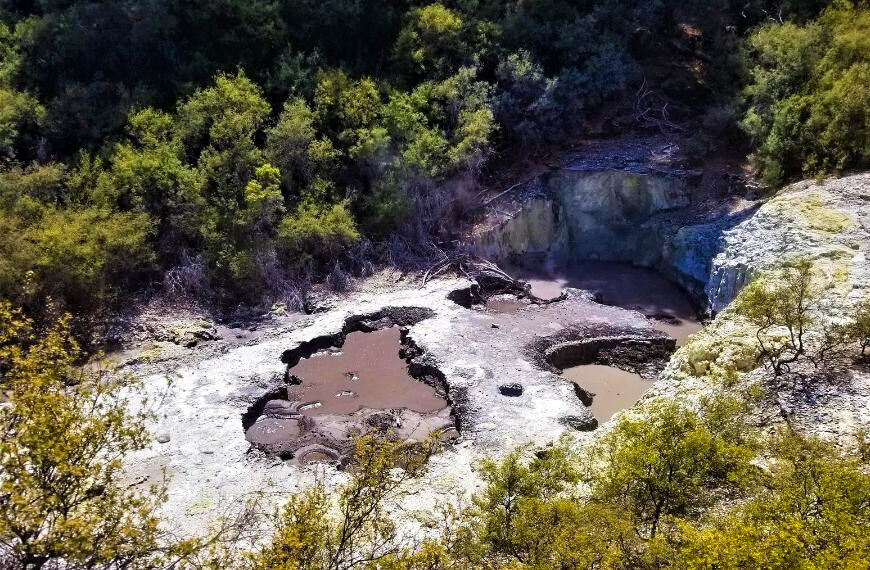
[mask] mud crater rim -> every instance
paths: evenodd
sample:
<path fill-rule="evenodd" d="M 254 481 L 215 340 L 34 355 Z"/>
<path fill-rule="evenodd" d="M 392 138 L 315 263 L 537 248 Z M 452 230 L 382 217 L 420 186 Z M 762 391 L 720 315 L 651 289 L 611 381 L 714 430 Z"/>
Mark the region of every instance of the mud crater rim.
<path fill-rule="evenodd" d="M 430 434 L 436 434 L 447 442 L 461 435 L 461 419 L 465 397 L 462 390 L 450 390 L 446 376 L 439 368 L 436 361 L 412 339 L 409 327 L 435 315 L 430 308 L 412 307 L 387 307 L 375 312 L 347 317 L 339 332 L 315 337 L 283 352 L 280 360 L 287 366 L 280 384 L 255 400 L 242 415 L 242 428 L 251 445 L 250 452 L 258 452 L 303 464 L 319 461 L 333 462 L 340 468 L 348 463 L 353 449 L 353 436 L 371 432 L 386 437 L 417 441 Z M 313 417 L 303 414 L 307 406 L 320 404 L 318 400 L 295 401 L 291 399 L 292 389 L 303 382 L 290 371 L 301 362 L 313 356 L 343 348 L 348 337 L 354 333 L 372 333 L 398 327 L 397 358 L 404 361 L 409 377 L 430 387 L 445 404 L 434 412 L 419 412 L 407 407 L 374 408 L 366 406 L 346 414 L 337 413 Z M 284 437 L 271 438 L 272 432 L 260 435 L 260 439 L 250 437 L 252 429 L 267 421 L 290 426 Z"/>
<path fill-rule="evenodd" d="M 623 328 L 604 324 L 600 325 L 575 325 L 551 335 L 533 340 L 525 348 L 526 355 L 538 367 L 560 377 L 563 381 L 570 381 L 562 375 L 566 369 L 586 365 L 600 365 L 614 368 L 637 375 L 651 384 L 666 365 L 676 348 L 677 341 L 665 333 L 653 329 Z M 580 431 L 590 431 L 598 428 L 598 420 L 593 417 L 564 416 L 562 423 Z M 594 403 L 595 394 L 572 381 L 575 395 L 587 409 Z"/>

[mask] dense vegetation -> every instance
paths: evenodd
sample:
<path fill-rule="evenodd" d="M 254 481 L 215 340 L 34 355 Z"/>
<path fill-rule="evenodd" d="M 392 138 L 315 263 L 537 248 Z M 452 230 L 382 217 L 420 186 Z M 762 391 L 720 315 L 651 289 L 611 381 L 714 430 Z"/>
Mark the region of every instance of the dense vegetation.
<path fill-rule="evenodd" d="M 863 3 L 857 8 L 846 2 L 837 2 L 817 19 L 802 24 L 789 22 L 764 25 L 750 36 L 748 46 L 751 80 L 745 91 L 750 106 L 741 124 L 757 148 L 754 156 L 766 181 L 775 184 L 803 175 L 811 175 L 837 170 L 866 167 L 870 159 L 870 43 L 870 12 Z"/>
<path fill-rule="evenodd" d="M 432 256 L 432 243 L 454 238 L 458 222 L 472 213 L 482 187 L 494 181 L 500 164 L 549 152 L 558 142 L 647 130 L 688 137 L 686 147 L 701 158 L 718 140 L 739 148 L 738 118 L 756 148 L 754 156 L 767 178 L 776 183 L 803 174 L 867 164 L 867 8 L 850 2 L 708 2 L 589 0 L 404 2 L 275 0 L 200 2 L 155 0 L 31 2 L 7 0 L 0 11 L 0 295 L 36 316 L 73 308 L 78 319 L 97 316 L 121 295 L 162 288 L 170 294 L 216 295 L 225 302 L 298 301 L 306 283 L 332 273 L 336 284 L 380 259 L 409 265 Z"/>

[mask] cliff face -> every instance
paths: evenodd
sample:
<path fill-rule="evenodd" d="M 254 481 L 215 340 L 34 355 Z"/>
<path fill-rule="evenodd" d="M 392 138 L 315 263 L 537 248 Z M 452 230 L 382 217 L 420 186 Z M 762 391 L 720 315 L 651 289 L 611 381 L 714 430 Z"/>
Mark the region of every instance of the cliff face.
<path fill-rule="evenodd" d="M 644 265 L 654 265 L 660 261 L 661 236 L 655 227 L 644 227 L 655 214 L 688 206 L 689 200 L 685 187 L 679 179 L 664 175 L 647 175 L 616 171 L 587 172 L 565 169 L 546 175 L 538 181 L 542 196 L 531 200 L 512 218 L 477 236 L 475 243 L 482 255 L 500 258 L 512 255 L 546 254 L 561 262 L 588 259 L 632 262 Z"/>
<path fill-rule="evenodd" d="M 709 393 L 717 385 L 716 370 L 732 369 L 739 372 L 729 389 L 737 394 L 764 385 L 765 397 L 757 403 L 757 425 L 772 426 L 787 419 L 794 429 L 845 445 L 852 445 L 857 431 L 870 429 L 870 369 L 858 362 L 830 374 L 826 370 L 805 366 L 789 386 L 777 385 L 755 357 L 757 349 L 755 330 L 732 310 L 729 304 L 752 277 L 771 270 L 784 261 L 799 256 L 813 260 L 814 276 L 813 281 L 819 297 L 812 307 L 813 335 L 819 336 L 826 325 L 848 322 L 854 315 L 856 304 L 870 295 L 870 173 L 820 181 L 805 181 L 789 186 L 755 210 L 751 216 L 722 232 L 716 244 L 716 252 L 710 261 L 706 292 L 712 307 L 720 314 L 675 355 L 646 397 L 682 398 L 693 399 Z"/>
<path fill-rule="evenodd" d="M 870 245 L 870 174 L 866 173 L 821 182 L 805 181 L 789 186 L 761 206 L 749 218 L 722 232 L 716 244 L 716 252 L 711 262 L 705 290 L 712 309 L 718 312 L 725 308 L 753 275 L 793 256 L 804 256 L 815 260 L 818 267 L 827 273 L 844 294 L 836 304 L 846 304 L 863 296 L 870 285 L 870 263 L 867 258 Z"/>
<path fill-rule="evenodd" d="M 497 261 L 532 256 L 557 264 L 587 259 L 627 262 L 657 270 L 692 294 L 712 315 L 725 309 L 753 275 L 793 255 L 805 255 L 819 260 L 832 271 L 846 272 L 846 266 L 863 259 L 860 244 L 869 241 L 865 221 L 870 214 L 870 173 L 819 182 L 803 182 L 790 186 L 766 202 L 724 198 L 718 202 L 697 199 L 702 192 L 688 177 L 677 174 L 608 170 L 589 171 L 567 168 L 545 175 L 532 182 L 533 196 L 476 231 L 472 243 L 480 255 Z"/>

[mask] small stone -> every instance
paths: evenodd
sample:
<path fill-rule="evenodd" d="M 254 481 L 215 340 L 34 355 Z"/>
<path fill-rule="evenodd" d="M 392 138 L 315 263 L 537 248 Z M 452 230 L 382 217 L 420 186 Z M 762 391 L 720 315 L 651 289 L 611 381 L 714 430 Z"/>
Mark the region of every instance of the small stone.
<path fill-rule="evenodd" d="M 158 443 L 164 444 L 169 442 L 170 440 L 170 436 L 167 432 L 162 432 L 158 434 L 156 439 Z"/>
<path fill-rule="evenodd" d="M 517 383 L 508 383 L 510 384 L 505 384 L 498 387 L 499 392 L 503 395 L 509 397 L 517 397 L 521 396 L 523 392 L 523 388 L 521 384 Z"/>
<path fill-rule="evenodd" d="M 579 416 L 570 415 L 568 416 L 564 416 L 560 419 L 560 423 L 579 431 L 590 431 L 595 430 L 598 426 L 598 421 L 593 417 L 584 418 Z"/>
<path fill-rule="evenodd" d="M 496 329 L 500 329 L 500 325 L 496 323 L 492 323 L 491 326 L 491 328 Z"/>

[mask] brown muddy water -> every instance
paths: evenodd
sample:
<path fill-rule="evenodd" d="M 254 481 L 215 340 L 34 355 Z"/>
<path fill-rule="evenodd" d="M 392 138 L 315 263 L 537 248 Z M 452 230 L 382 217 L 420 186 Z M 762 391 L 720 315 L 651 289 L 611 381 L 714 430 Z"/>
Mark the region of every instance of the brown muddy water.
<path fill-rule="evenodd" d="M 640 399 L 652 383 L 636 374 L 613 367 L 593 364 L 572 367 L 564 370 L 562 376 L 594 394 L 590 409 L 600 425 L 610 419 L 616 412 L 628 408 Z"/>
<path fill-rule="evenodd" d="M 300 409 L 303 415 L 312 417 L 330 414 L 349 414 L 364 408 L 379 409 L 405 408 L 422 413 L 434 412 L 444 408 L 449 404 L 432 387 L 411 377 L 406 362 L 400 358 L 400 332 L 397 326 L 368 333 L 357 332 L 349 333 L 339 353 L 319 353 L 301 361 L 289 371 L 302 381 L 302 385 L 292 386 L 288 390 L 290 399 L 309 403 Z"/>
<path fill-rule="evenodd" d="M 522 308 L 526 306 L 524 302 L 511 295 L 501 295 L 487 299 L 485 304 L 486 308 L 497 313 L 507 314 L 511 314 L 515 313 Z"/>
<path fill-rule="evenodd" d="M 684 291 L 653 270 L 637 267 L 624 263 L 593 261 L 573 263 L 570 267 L 548 270 L 544 268 L 517 267 L 508 269 L 514 276 L 530 283 L 533 295 L 543 299 L 557 298 L 565 287 L 588 290 L 599 294 L 604 304 L 636 310 L 651 318 L 654 327 L 676 339 L 678 345 L 683 345 L 691 334 L 699 331 L 702 327 L 692 303 Z"/>

